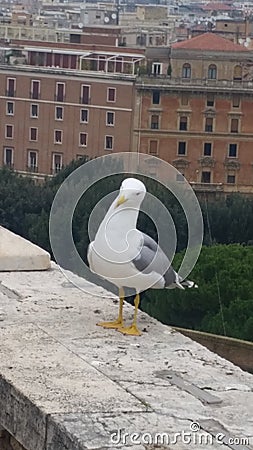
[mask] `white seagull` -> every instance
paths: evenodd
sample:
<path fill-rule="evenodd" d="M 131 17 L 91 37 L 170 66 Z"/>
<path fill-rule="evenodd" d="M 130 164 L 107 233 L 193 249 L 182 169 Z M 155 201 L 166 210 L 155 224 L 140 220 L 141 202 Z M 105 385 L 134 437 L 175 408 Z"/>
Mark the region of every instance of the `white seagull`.
<path fill-rule="evenodd" d="M 119 296 L 120 300 L 118 317 L 115 321 L 97 323 L 100 327 L 116 329 L 126 335 L 142 335 L 137 326 L 137 315 L 140 298 L 140 292 L 152 287 L 157 289 L 170 288 L 198 287 L 194 282 L 182 279 L 172 267 L 168 258 L 156 242 L 150 237 L 136 228 L 140 207 L 146 193 L 145 185 L 140 180 L 133 178 L 126 178 L 121 185 L 119 195 L 113 202 L 100 225 L 94 240 L 90 243 L 87 254 L 90 270 L 105 279 L 111 282 L 119 288 Z M 134 302 L 135 308 L 132 326 L 124 327 L 123 315 L 124 287 L 134 288 L 136 292 Z"/>

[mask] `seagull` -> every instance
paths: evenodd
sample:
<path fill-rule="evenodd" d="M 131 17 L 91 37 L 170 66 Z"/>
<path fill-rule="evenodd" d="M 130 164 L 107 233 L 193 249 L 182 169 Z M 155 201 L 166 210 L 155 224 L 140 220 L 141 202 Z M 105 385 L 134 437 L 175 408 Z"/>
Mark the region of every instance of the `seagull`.
<path fill-rule="evenodd" d="M 105 328 L 115 329 L 126 335 L 138 336 L 142 334 L 137 325 L 137 316 L 140 299 L 140 293 L 150 288 L 161 289 L 167 288 L 171 289 L 176 288 L 183 289 L 197 287 L 194 282 L 182 279 L 172 266 L 169 259 L 157 243 L 149 236 L 136 228 L 141 204 L 146 194 L 146 188 L 143 182 L 135 178 L 126 178 L 121 185 L 119 194 L 110 207 L 100 225 L 94 239 L 89 245 L 87 255 L 90 270 L 118 287 L 119 291 L 119 310 L 118 317 L 115 321 L 101 322 L 96 324 Z M 132 323 L 129 327 L 124 325 L 123 314 L 123 307 L 125 296 L 124 288 L 133 288 L 136 293 L 134 300 L 134 314 Z"/>

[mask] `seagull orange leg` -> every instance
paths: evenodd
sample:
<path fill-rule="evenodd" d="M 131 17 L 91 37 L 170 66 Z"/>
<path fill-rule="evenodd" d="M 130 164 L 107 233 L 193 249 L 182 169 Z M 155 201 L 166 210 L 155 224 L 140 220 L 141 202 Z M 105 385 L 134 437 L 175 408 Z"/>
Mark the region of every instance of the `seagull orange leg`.
<path fill-rule="evenodd" d="M 120 298 L 119 307 L 119 311 L 118 318 L 114 321 L 104 322 L 100 322 L 96 324 L 99 326 L 101 326 L 105 328 L 117 329 L 122 327 L 124 326 L 123 321 L 123 312 L 124 294 L 124 289 L 122 288 L 120 289 L 119 290 L 119 300 Z"/>
<path fill-rule="evenodd" d="M 135 308 L 133 321 L 131 325 L 129 327 L 125 327 L 123 326 L 118 328 L 118 331 L 122 333 L 123 334 L 127 335 L 140 336 L 141 334 L 137 326 L 137 317 L 138 309 L 140 301 L 140 295 L 138 294 L 136 294 L 134 301 Z"/>

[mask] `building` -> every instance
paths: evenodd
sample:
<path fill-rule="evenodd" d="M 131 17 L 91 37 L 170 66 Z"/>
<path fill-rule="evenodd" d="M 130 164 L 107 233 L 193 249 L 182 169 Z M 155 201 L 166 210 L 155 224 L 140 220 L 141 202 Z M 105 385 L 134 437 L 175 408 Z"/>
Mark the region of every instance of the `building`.
<path fill-rule="evenodd" d="M 159 65 L 159 72 L 150 76 L 144 76 L 136 83 L 136 106 L 134 122 L 134 147 L 137 151 L 157 156 L 171 163 L 199 190 L 253 192 L 253 60 L 253 54 L 243 46 L 232 42 L 212 33 L 206 33 L 200 36 L 172 45 L 170 59 L 170 76 L 166 76 L 167 69 L 160 61 L 153 60 L 153 66 Z"/>
<path fill-rule="evenodd" d="M 101 38 L 106 31 L 104 27 L 93 27 L 94 44 L 87 43 L 82 35 L 73 31 L 68 42 L 52 42 L 23 39 L 2 40 L 0 51 L 0 129 L 1 143 L 0 152 L 1 164 L 9 166 L 22 173 L 29 173 L 37 177 L 54 174 L 73 159 L 86 155 L 94 157 L 113 152 L 134 151 L 155 155 L 174 165 L 182 173 L 177 176 L 179 182 L 183 174 L 197 190 L 217 192 L 253 192 L 253 54 L 246 46 L 235 43 L 214 33 L 207 32 L 201 35 L 172 45 L 143 49 L 120 46 L 116 37 L 118 29 L 113 27 L 107 36 L 116 38 L 113 44 L 101 45 Z M 156 169 L 151 167 L 149 173 L 156 174 Z"/>
<path fill-rule="evenodd" d="M 56 173 L 72 160 L 86 155 L 93 157 L 104 155 L 111 152 L 131 151 L 132 122 L 134 103 L 135 66 L 145 57 L 138 51 L 130 53 L 125 49 L 110 48 L 105 46 L 101 49 L 93 44 L 92 48 L 70 44 L 59 47 L 47 44 L 43 46 L 25 44 L 18 47 L 6 48 L 2 49 L 2 65 L 0 65 L 0 115 L 1 119 L 0 132 L 1 140 L 0 155 L 1 163 L 23 173 L 28 172 L 38 177 Z M 14 54 L 19 51 L 26 61 L 13 61 Z"/>

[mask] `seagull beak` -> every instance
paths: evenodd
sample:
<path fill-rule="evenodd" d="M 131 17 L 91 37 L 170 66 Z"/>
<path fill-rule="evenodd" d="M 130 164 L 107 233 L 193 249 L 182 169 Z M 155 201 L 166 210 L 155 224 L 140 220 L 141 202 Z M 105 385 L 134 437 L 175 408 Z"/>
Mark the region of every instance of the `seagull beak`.
<path fill-rule="evenodd" d="M 121 205 L 127 201 L 127 200 L 124 195 L 121 195 L 118 199 L 116 203 L 115 208 L 119 207 Z"/>

